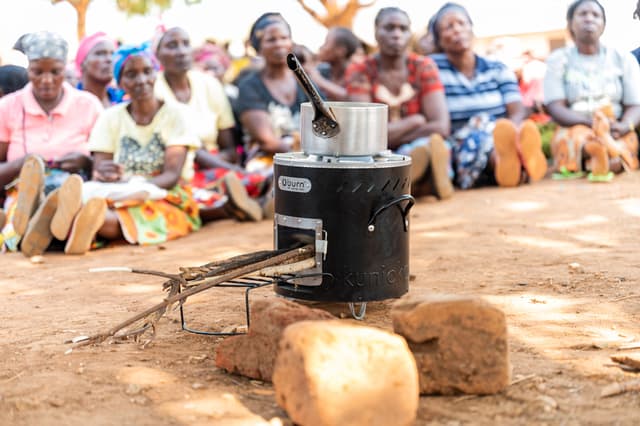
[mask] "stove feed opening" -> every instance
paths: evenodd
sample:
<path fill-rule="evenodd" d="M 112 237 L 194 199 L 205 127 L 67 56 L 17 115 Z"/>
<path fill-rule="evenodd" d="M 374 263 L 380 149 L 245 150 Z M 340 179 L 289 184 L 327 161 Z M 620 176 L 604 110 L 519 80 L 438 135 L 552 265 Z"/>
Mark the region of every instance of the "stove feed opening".
<path fill-rule="evenodd" d="M 274 222 L 275 223 L 274 244 L 276 249 L 288 248 L 315 243 L 315 253 L 316 267 L 299 272 L 295 277 L 286 280 L 287 284 L 306 286 L 320 286 L 323 280 L 322 269 L 327 246 L 326 232 L 322 228 L 322 219 L 301 218 L 276 214 Z"/>

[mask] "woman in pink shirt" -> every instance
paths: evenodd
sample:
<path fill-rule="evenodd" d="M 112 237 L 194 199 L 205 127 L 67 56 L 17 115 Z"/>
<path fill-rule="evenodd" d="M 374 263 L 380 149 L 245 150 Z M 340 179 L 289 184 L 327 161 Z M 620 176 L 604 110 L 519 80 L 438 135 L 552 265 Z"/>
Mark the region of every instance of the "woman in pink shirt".
<path fill-rule="evenodd" d="M 64 82 L 64 73 L 68 48 L 66 41 L 56 34 L 48 32 L 40 32 L 27 35 L 24 44 L 29 63 L 28 67 L 29 83 L 22 89 L 0 99 L 0 192 L 9 187 L 4 195 L 4 212 L 0 216 L 0 222 L 6 217 L 1 237 L 9 250 L 16 250 L 21 236 L 29 254 L 38 254 L 47 248 L 34 242 L 42 239 L 34 226 L 29 229 L 29 222 L 45 195 L 61 185 L 78 186 L 82 181 L 79 176 L 67 180 L 71 173 L 89 178 L 92 164 L 87 145 L 89 134 L 102 108 L 99 100 L 91 94 L 77 90 Z M 81 208 L 79 199 L 60 201 L 56 222 L 59 235 L 68 232 L 75 213 Z M 75 192 L 61 189 L 60 195 Z"/>

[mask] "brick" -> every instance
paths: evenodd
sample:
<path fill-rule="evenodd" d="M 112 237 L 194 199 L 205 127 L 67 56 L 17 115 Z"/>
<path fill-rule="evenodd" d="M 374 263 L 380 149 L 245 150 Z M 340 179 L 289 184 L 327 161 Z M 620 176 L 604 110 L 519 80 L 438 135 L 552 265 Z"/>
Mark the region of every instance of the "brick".
<path fill-rule="evenodd" d="M 251 316 L 250 326 L 247 334 L 228 337 L 219 344 L 216 351 L 216 366 L 233 373 L 265 381 L 270 381 L 273 373 L 273 368 L 278 348 L 278 343 L 284 329 L 292 323 L 304 320 L 333 319 L 332 315 L 325 311 L 318 309 L 313 309 L 285 299 L 273 297 L 268 299 L 258 300 L 252 303 L 250 312 Z"/>
<path fill-rule="evenodd" d="M 405 298 L 395 302 L 391 312 L 394 331 L 406 338 L 415 357 L 419 373 L 421 394 L 439 394 L 448 395 L 460 393 L 473 394 L 494 394 L 506 388 L 510 381 L 510 367 L 507 328 L 505 316 L 501 310 L 480 298 L 475 297 L 444 295 L 435 295 L 421 298 Z"/>
<path fill-rule="evenodd" d="M 400 426 L 414 424 L 417 414 L 419 398 L 418 376 L 414 359 L 406 342 L 402 337 L 385 330 L 354 324 L 349 321 L 334 320 L 330 321 L 306 321 L 293 324 L 286 329 L 280 342 L 273 377 L 273 381 L 277 404 L 285 409 L 293 422 L 302 426 L 385 426 L 389 425 Z"/>

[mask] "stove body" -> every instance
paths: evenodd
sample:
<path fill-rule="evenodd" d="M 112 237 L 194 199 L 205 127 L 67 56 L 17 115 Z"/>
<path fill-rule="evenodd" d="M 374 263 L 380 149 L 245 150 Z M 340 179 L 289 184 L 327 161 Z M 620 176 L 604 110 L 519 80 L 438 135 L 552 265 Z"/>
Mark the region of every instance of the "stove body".
<path fill-rule="evenodd" d="M 377 115 L 367 130 L 352 132 L 349 125 L 354 117 L 360 130 L 366 120 L 354 113 L 350 103 L 328 103 L 336 113 L 341 127 L 345 129 L 341 137 L 360 138 L 365 137 L 384 138 L 374 140 L 368 153 L 365 140 L 343 142 L 342 148 L 325 140 L 315 140 L 304 132 L 305 103 L 302 110 L 302 145 L 305 152 L 277 154 L 274 160 L 275 197 L 274 244 L 276 248 L 287 248 L 299 243 L 315 242 L 315 267 L 276 281 L 275 292 L 283 296 L 303 300 L 334 302 L 368 302 L 400 297 L 408 291 L 409 275 L 409 224 L 408 213 L 415 202 L 410 194 L 410 158 L 379 149 L 386 146 L 386 105 L 381 119 L 380 104 L 364 104 L 364 108 L 372 107 Z M 353 104 L 359 109 L 363 104 Z M 348 116 L 340 117 L 342 111 Z"/>

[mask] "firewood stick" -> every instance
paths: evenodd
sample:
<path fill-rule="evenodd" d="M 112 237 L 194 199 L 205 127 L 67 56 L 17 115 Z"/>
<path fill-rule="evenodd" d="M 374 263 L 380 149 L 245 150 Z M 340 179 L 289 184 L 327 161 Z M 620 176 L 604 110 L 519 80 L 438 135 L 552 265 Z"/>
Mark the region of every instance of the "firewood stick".
<path fill-rule="evenodd" d="M 636 357 L 630 356 L 617 356 L 615 355 L 610 357 L 611 360 L 617 363 L 625 365 L 633 369 L 640 370 L 640 356 L 636 355 L 634 356 Z"/>
<path fill-rule="evenodd" d="M 220 275 L 221 274 L 234 269 L 260 261 L 265 260 L 284 251 L 285 250 L 274 251 L 265 250 L 261 251 L 239 255 L 226 260 L 211 262 L 198 267 L 181 267 L 180 270 L 183 277 L 188 280 L 197 280 Z"/>
<path fill-rule="evenodd" d="M 607 397 L 616 395 L 624 393 L 630 391 L 640 391 L 640 379 L 635 379 L 624 382 L 611 384 L 604 387 L 601 392 L 601 397 Z"/>
<path fill-rule="evenodd" d="M 309 256 L 313 256 L 314 250 L 313 245 L 308 245 L 297 249 L 294 249 L 272 257 L 228 272 L 223 275 L 204 280 L 199 284 L 180 293 L 166 298 L 161 302 L 134 316 L 104 332 L 93 335 L 81 341 L 77 342 L 77 346 L 82 346 L 103 341 L 110 337 L 114 336 L 117 332 L 130 325 L 152 314 L 162 310 L 166 310 L 171 305 L 179 301 L 181 302 L 193 295 L 225 282 L 260 270 L 270 266 L 279 264 L 293 259 L 299 260 Z"/>
<path fill-rule="evenodd" d="M 271 277 L 275 277 L 283 275 L 290 274 L 308 269 L 314 267 L 316 262 L 314 257 L 311 257 L 304 260 L 295 263 L 291 263 L 269 267 L 261 269 L 258 273 L 261 276 Z"/>
<path fill-rule="evenodd" d="M 159 271 L 138 269 L 134 268 L 126 267 L 100 267 L 96 268 L 90 268 L 88 272 L 127 272 L 139 274 L 143 274 L 159 276 L 170 279 L 176 279 L 182 281 L 184 281 L 180 275 L 176 274 L 169 274 Z"/>
<path fill-rule="evenodd" d="M 640 297 L 640 294 L 634 294 L 626 296 L 611 300 L 611 302 L 617 302 L 631 299 Z"/>

